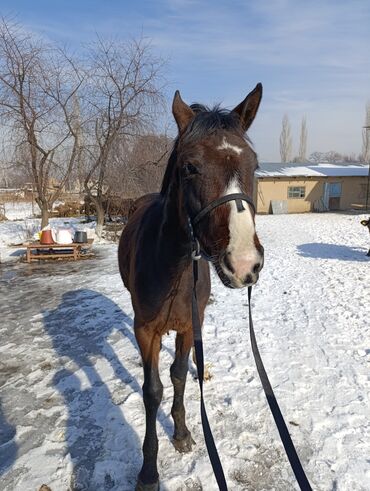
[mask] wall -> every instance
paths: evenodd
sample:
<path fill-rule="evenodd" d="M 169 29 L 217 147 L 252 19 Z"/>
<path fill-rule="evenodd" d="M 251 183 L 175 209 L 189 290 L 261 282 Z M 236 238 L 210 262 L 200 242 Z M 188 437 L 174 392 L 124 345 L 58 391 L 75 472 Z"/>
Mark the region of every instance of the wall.
<path fill-rule="evenodd" d="M 258 213 L 271 213 L 271 200 L 286 200 L 288 204 L 288 213 L 300 213 L 313 211 L 320 207 L 321 199 L 324 193 L 324 182 L 338 182 L 342 183 L 342 195 L 340 201 L 340 209 L 345 210 L 354 207 L 359 207 L 364 206 L 365 200 L 365 194 L 361 190 L 361 184 L 366 186 L 367 180 L 367 176 L 361 177 L 310 177 L 304 178 L 300 177 L 296 178 L 292 177 L 260 178 L 257 179 L 255 196 L 256 200 Z M 288 186 L 305 186 L 306 190 L 305 198 L 288 199 Z"/>

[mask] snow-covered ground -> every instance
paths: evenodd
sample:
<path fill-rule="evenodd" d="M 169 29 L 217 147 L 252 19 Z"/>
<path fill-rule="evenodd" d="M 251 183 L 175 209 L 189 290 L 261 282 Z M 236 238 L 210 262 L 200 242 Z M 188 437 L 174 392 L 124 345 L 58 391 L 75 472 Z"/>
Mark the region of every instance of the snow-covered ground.
<path fill-rule="evenodd" d="M 107 245 L 98 247 L 96 259 L 70 263 L 2 265 L 0 285 L 0 340 L 0 490 L 5 491 L 35 491 L 45 482 L 52 490 L 133 491 L 141 464 L 141 444 L 144 432 L 144 413 L 141 390 L 142 370 L 132 328 L 133 313 L 128 292 L 124 290 L 117 268 L 116 246 Z M 370 258 L 365 256 L 370 239 L 358 216 L 339 214 L 306 214 L 301 215 L 257 216 L 257 225 L 266 256 L 264 269 L 253 293 L 253 315 L 262 357 L 304 466 L 314 489 L 322 491 L 364 491 L 370 489 L 370 382 Z M 230 490 L 287 491 L 297 488 L 264 397 L 251 353 L 247 323 L 247 290 L 226 290 L 213 276 L 213 302 L 207 308 L 204 330 L 205 355 L 214 377 L 205 385 L 206 406 Z M 160 370 L 165 393 L 158 417 L 159 465 L 162 491 L 217 490 L 202 435 L 199 408 L 199 393 L 192 366 L 186 389 L 187 421 L 197 445 L 190 454 L 178 454 L 171 443 L 173 424 L 171 418 L 172 389 L 169 372 L 174 350 L 173 334 L 163 339 Z"/>
<path fill-rule="evenodd" d="M 39 212 L 39 208 L 35 204 L 33 208 L 31 202 L 24 202 L 21 201 L 17 202 L 5 202 L 4 207 L 5 215 L 8 220 L 14 220 L 30 218 L 33 216 L 34 212 L 37 213 Z"/>

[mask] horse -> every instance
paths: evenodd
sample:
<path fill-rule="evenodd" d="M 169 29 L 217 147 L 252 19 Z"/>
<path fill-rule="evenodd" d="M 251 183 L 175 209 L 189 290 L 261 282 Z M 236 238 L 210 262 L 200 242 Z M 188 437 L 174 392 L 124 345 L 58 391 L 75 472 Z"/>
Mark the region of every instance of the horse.
<path fill-rule="evenodd" d="M 124 284 L 130 293 L 134 312 L 134 332 L 141 354 L 144 374 L 143 397 L 146 415 L 146 430 L 142 449 L 143 461 L 135 491 L 155 491 L 159 489 L 159 476 L 157 468 L 158 442 L 156 428 L 156 414 L 162 398 L 163 388 L 159 375 L 158 364 L 162 336 L 170 330 L 176 331 L 175 356 L 169 373 L 175 390 L 171 412 L 174 422 L 173 445 L 180 452 L 189 452 L 194 442 L 185 421 L 184 395 L 189 355 L 193 342 L 191 301 L 193 284 L 192 261 L 193 233 L 196 237 L 203 255 L 198 264 L 198 278 L 196 289 L 200 321 L 204 321 L 204 313 L 210 294 L 210 272 L 208 260 L 213 264 L 219 277 L 225 286 L 231 288 L 242 288 L 256 283 L 264 261 L 264 251 L 256 233 L 253 202 L 254 174 L 258 166 L 257 157 L 246 134 L 256 115 L 262 96 L 262 84 L 258 84 L 231 112 L 216 105 L 213 109 L 199 104 L 187 105 L 176 90 L 171 109 L 179 131 L 164 174 L 160 192 L 144 195 L 133 204 L 131 215 L 121 236 L 118 251 L 119 270 Z M 206 206 L 221 199 L 213 209 L 204 211 Z M 232 196 L 246 196 L 242 205 Z M 204 215 L 195 223 L 194 219 L 202 209 Z"/>

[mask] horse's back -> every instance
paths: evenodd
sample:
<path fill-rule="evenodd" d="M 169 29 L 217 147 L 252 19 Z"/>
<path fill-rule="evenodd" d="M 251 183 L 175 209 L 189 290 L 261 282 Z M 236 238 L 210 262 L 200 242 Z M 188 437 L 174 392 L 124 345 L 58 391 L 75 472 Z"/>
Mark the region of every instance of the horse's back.
<path fill-rule="evenodd" d="M 138 240 L 138 236 L 140 229 L 143 225 L 143 217 L 149 208 L 160 199 L 160 193 L 151 193 L 142 196 L 133 203 L 130 209 L 128 222 L 121 235 L 118 250 L 118 258 L 120 273 L 126 288 L 130 291 L 130 273 L 135 255 Z"/>
<path fill-rule="evenodd" d="M 145 209 L 145 205 L 149 205 L 154 201 L 158 200 L 160 196 L 160 193 L 148 193 L 136 199 L 131 205 L 129 209 L 128 217 L 130 221 L 130 219 L 138 209 Z"/>

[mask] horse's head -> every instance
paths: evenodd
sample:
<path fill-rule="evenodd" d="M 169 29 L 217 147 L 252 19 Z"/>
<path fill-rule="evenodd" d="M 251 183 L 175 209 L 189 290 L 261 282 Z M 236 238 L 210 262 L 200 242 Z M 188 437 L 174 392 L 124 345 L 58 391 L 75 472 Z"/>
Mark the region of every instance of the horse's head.
<path fill-rule="evenodd" d="M 173 113 L 179 129 L 179 135 L 176 146 L 176 167 L 182 204 L 190 218 L 194 220 L 198 213 L 211 203 L 228 194 L 242 193 L 253 199 L 254 173 L 258 165 L 256 154 L 245 136 L 256 115 L 262 95 L 262 85 L 258 84 L 254 90 L 233 111 L 227 111 L 216 108 L 211 110 L 199 105 L 189 106 L 181 100 L 180 93 L 176 92 L 173 103 Z M 244 200 L 242 208 L 235 200 L 217 206 L 194 225 L 195 233 L 203 251 L 210 256 L 220 278 L 227 287 L 239 288 L 256 283 L 264 262 L 263 249 L 256 234 L 253 208 Z"/>

